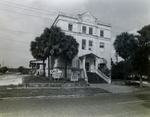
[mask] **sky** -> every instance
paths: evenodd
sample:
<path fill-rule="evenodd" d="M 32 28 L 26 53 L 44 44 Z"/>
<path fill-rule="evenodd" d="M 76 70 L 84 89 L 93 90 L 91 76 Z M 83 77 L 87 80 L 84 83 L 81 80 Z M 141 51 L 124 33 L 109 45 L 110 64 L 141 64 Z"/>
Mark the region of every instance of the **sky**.
<path fill-rule="evenodd" d="M 29 67 L 29 61 L 34 59 L 31 54 L 30 49 L 30 42 L 32 41 L 43 32 L 44 28 L 51 26 L 59 12 L 62 12 L 73 15 L 81 14 L 85 12 L 89 12 L 99 20 L 99 21 L 111 24 L 112 28 L 112 44 L 115 39 L 115 37 L 123 32 L 135 33 L 143 27 L 150 24 L 150 0 L 0 0 L 0 62 L 1 66 L 6 66 L 12 68 L 17 68 L 20 66 Z M 112 46 L 112 54 L 111 54 L 114 60 L 114 51 Z"/>

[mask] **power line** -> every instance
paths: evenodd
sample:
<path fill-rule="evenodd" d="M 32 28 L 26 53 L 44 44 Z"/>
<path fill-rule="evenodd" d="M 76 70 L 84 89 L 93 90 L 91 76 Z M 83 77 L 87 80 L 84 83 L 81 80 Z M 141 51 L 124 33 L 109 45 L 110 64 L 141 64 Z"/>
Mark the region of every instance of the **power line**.
<path fill-rule="evenodd" d="M 4 48 L 0 48 L 0 49 L 5 50 L 17 51 L 26 52 L 30 52 L 30 51 L 18 50 L 10 49 Z"/>
<path fill-rule="evenodd" d="M 36 35 L 42 35 L 40 34 L 34 33 L 21 31 L 14 30 L 10 29 L 6 29 L 0 28 L 0 30 L 12 31 L 15 32 L 24 33 Z M 120 32 L 112 31 L 110 32 L 117 33 L 124 32 L 120 30 Z"/>
<path fill-rule="evenodd" d="M 40 34 L 28 32 L 20 31 L 9 29 L 0 28 L 0 30 L 2 30 L 14 32 L 25 33 L 35 35 L 40 35 Z"/>
<path fill-rule="evenodd" d="M 125 31 L 115 32 L 117 31 L 112 31 L 110 32 L 114 33 L 118 34 L 116 33 L 121 33 Z M 126 30 L 126 32 L 127 32 L 127 31 Z"/>
<path fill-rule="evenodd" d="M 0 9 L 1 10 L 8 11 L 9 12 L 18 13 L 22 15 L 28 15 L 34 17 L 42 18 L 44 17 L 41 17 L 28 14 L 21 13 L 13 11 L 6 10 L 4 9 Z M 5 30 L 18 32 L 31 34 L 38 35 L 40 34 L 31 33 L 29 32 L 18 31 L 7 29 L 0 29 L 1 30 Z M 126 28 L 113 25 L 115 26 L 113 26 L 112 24 L 113 28 L 117 27 L 115 28 L 119 28 L 118 31 L 119 29 L 120 31 L 120 27 L 122 29 L 128 29 L 129 31 L 129 28 Z M 117 32 L 111 31 L 114 33 L 119 33 L 121 32 Z M 43 18 L 46 19 L 50 19 L 51 18 Z M 132 30 L 131 28 L 130 30 Z M 32 7 L 31 6 L 31 8 L 32 8 Z"/>
<path fill-rule="evenodd" d="M 46 18 L 38 16 L 27 14 L 14 11 L 2 9 L 0 9 L 1 10 L 9 12 L 16 13 L 21 15 L 25 15 L 35 17 L 44 19 L 49 20 L 53 20 L 50 18 Z"/>
<path fill-rule="evenodd" d="M 36 8 L 31 7 L 19 4 L 15 3 L 2 0 L 0 0 L 2 2 L 4 2 L 9 4 L 13 4 L 20 7 L 17 8 L 21 7 L 20 6 L 24 7 L 29 8 L 25 10 L 30 10 L 28 9 L 32 10 L 30 9 L 39 10 L 34 12 L 46 12 L 52 14 L 57 14 L 59 13 L 47 11 L 42 9 Z M 114 27 L 112 28 L 118 28 L 116 29 L 120 28 L 118 29 L 129 30 L 133 30 L 131 28 L 127 28 L 114 25 L 110 24 Z M 102 21 L 100 21 L 103 23 L 106 23 Z M 5 5 L 6 5 L 6 4 L 5 3 Z"/>
<path fill-rule="evenodd" d="M 14 11 L 12 11 L 4 9 L 0 9 L 1 10 L 14 13 L 17 13 L 21 15 L 26 15 L 39 18 L 47 19 L 50 20 L 54 20 L 51 18 L 46 18 L 38 16 L 27 14 Z M 0 30 L 14 31 L 15 32 L 25 33 L 37 35 L 41 35 L 39 34 L 28 32 L 19 31 L 8 29 L 4 29 L 0 28 Z M 38 12 L 38 11 L 37 10 L 37 12 Z M 52 14 L 52 13 L 51 12 L 51 14 Z"/>
<path fill-rule="evenodd" d="M 41 11 L 44 12 L 57 14 L 59 13 L 47 11 L 46 10 L 33 7 L 23 5 L 15 3 L 2 0 L 0 0 L 2 2 L 13 4 L 19 6 L 25 7 L 31 9 L 37 10 L 41 12 Z"/>
<path fill-rule="evenodd" d="M 50 18 L 45 18 L 41 17 L 28 14 L 21 13 L 13 11 L 6 10 L 4 9 L 0 9 L 1 10 L 9 12 L 16 13 L 23 15 L 27 15 L 33 17 L 44 18 L 42 19 L 54 20 Z M 38 34 L 29 32 L 19 31 L 8 29 L 6 29 L 0 28 L 0 30 L 14 31 L 16 32 L 25 33 L 37 35 L 40 35 Z"/>
<path fill-rule="evenodd" d="M 40 34 L 29 32 L 20 31 L 9 29 L 0 28 L 0 30 L 2 30 L 14 32 L 25 33 L 35 35 L 37 36 L 42 35 Z M 125 31 L 120 30 L 120 32 L 118 31 L 119 32 L 115 31 L 110 31 L 113 33 L 120 33 Z"/>
<path fill-rule="evenodd" d="M 113 28 L 120 29 L 128 30 L 132 30 L 134 29 L 122 27 L 113 25 L 112 24 Z"/>
<path fill-rule="evenodd" d="M 18 5 L 17 6 L 13 6 L 8 4 L 0 3 L 1 4 L 6 6 L 10 6 L 10 7 L 22 9 L 31 11 L 41 13 L 52 15 L 53 14 L 57 14 L 53 12 L 54 13 L 51 12 L 47 13 L 44 11 L 36 11 L 36 8 L 35 10 L 33 9 L 25 8 L 19 7 L 21 6 L 17 7 Z M 1 1 L 0 0 L 0 2 L 1 2 Z M 47 10 L 47 12 L 48 12 L 48 11 Z"/>
<path fill-rule="evenodd" d="M 1 40 L 14 41 L 18 42 L 23 43 L 29 44 L 29 42 L 21 41 L 9 39 L 3 38 L 0 37 Z"/>
<path fill-rule="evenodd" d="M 125 32 L 129 32 L 129 30 L 124 31 L 122 30 L 118 31 L 110 31 L 113 33 L 120 33 Z"/>

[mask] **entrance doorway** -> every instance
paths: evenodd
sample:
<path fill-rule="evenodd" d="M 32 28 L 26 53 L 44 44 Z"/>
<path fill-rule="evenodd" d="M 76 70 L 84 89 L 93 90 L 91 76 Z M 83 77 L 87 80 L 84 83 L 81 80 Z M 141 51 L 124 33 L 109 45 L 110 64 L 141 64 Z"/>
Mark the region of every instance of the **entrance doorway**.
<path fill-rule="evenodd" d="M 85 66 L 86 71 L 89 71 L 89 63 L 87 62 L 86 61 Z"/>

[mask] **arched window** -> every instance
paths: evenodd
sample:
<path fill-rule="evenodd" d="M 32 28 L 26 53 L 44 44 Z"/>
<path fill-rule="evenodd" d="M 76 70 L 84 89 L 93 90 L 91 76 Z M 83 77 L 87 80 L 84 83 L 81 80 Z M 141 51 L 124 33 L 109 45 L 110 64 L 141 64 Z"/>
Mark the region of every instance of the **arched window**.
<path fill-rule="evenodd" d="M 99 48 L 100 46 L 100 52 L 104 52 L 105 48 L 105 46 L 104 42 L 100 42 Z"/>

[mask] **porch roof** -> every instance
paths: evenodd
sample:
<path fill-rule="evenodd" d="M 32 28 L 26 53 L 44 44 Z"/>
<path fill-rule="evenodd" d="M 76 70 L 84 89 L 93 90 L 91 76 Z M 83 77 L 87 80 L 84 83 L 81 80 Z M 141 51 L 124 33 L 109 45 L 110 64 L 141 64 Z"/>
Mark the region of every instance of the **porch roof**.
<path fill-rule="evenodd" d="M 80 58 L 80 59 L 86 56 L 93 56 L 99 58 L 100 58 L 100 57 L 92 53 L 88 53 L 90 54 L 86 54 L 78 57 Z"/>
<path fill-rule="evenodd" d="M 35 63 L 41 63 L 42 65 L 43 61 L 41 60 L 32 60 L 31 59 L 30 64 Z"/>

